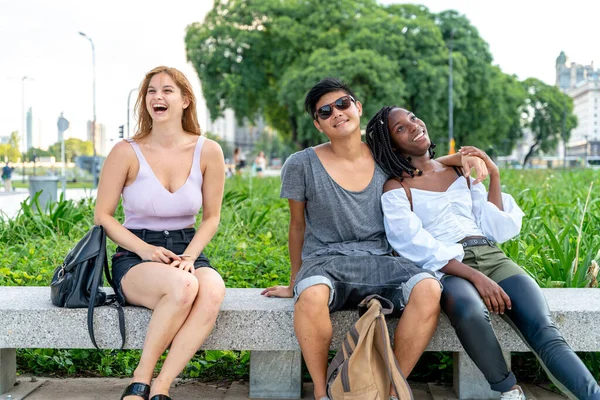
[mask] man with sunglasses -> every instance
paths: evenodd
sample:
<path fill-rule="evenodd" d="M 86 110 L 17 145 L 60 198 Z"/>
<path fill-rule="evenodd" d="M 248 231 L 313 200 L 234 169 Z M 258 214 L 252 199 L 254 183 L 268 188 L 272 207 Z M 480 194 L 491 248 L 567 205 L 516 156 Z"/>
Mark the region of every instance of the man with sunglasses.
<path fill-rule="evenodd" d="M 282 169 L 281 197 L 289 200 L 290 213 L 289 246 L 291 269 L 290 285 L 266 288 L 261 294 L 268 296 L 295 298 L 294 327 L 304 358 L 314 384 L 315 400 L 327 399 L 326 378 L 328 353 L 332 336 L 330 313 L 344 308 L 355 308 L 362 299 L 371 294 L 378 294 L 392 301 L 396 310 L 403 311 L 395 332 L 394 351 L 402 372 L 406 377 L 412 370 L 436 329 L 440 307 L 441 284 L 433 275 L 404 258 L 392 256 L 392 250 L 386 239 L 380 200 L 384 183 L 389 178 L 375 162 L 367 145 L 361 141 L 360 118 L 362 114 L 362 105 L 350 89 L 338 79 L 326 78 L 310 89 L 305 100 L 306 111 L 313 117 L 315 127 L 327 136 L 330 141 L 298 152 L 289 157 Z M 446 157 L 442 162 L 461 162 L 460 155 Z M 481 166 L 483 162 L 469 161 Z M 472 165 L 466 164 L 467 172 Z"/>

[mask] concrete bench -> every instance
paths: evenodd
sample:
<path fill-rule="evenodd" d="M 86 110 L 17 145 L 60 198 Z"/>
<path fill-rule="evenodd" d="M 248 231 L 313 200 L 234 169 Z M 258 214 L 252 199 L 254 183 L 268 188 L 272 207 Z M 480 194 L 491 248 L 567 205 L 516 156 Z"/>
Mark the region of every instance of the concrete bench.
<path fill-rule="evenodd" d="M 291 299 L 263 298 L 259 289 L 228 289 L 215 329 L 202 348 L 218 350 L 250 350 L 250 398 L 301 398 L 301 355 L 293 328 L 293 303 Z M 64 309 L 51 306 L 48 287 L 0 287 L 0 394 L 12 388 L 16 378 L 16 348 L 93 348 L 87 333 L 87 309 Z M 600 351 L 600 291 L 596 289 L 545 289 L 544 293 L 550 306 L 554 320 L 566 339 L 577 352 Z M 489 398 L 493 395 L 483 377 L 463 351 L 446 317 L 442 316 L 434 337 L 428 347 L 428 351 L 454 351 L 454 388 L 460 398 Z M 97 343 L 103 348 L 119 348 L 120 340 L 116 311 L 109 307 L 100 307 L 95 314 Z M 125 307 L 127 337 L 126 348 L 141 349 L 151 314 L 149 310 L 136 307 Z M 493 324 L 502 346 L 508 353 L 529 351 L 522 341 L 504 321 L 494 315 Z M 341 340 L 358 315 L 355 311 L 344 311 L 333 314 L 334 338 L 331 349 L 339 348 Z M 390 320 L 389 326 L 392 333 L 397 320 Z"/>

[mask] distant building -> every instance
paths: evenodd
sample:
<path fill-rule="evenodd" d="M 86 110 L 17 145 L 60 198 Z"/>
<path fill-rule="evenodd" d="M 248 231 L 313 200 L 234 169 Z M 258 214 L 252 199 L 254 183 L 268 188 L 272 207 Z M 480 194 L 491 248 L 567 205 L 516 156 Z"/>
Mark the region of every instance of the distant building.
<path fill-rule="evenodd" d="M 102 156 L 107 156 L 106 135 L 106 129 L 105 125 L 97 122 L 96 121 L 95 144 L 93 138 L 94 133 L 92 130 L 93 121 L 87 121 L 87 133 L 86 140 L 93 142 L 96 150 L 96 154 Z"/>
<path fill-rule="evenodd" d="M 569 64 L 565 53 L 561 52 L 556 61 L 556 85 L 573 99 L 573 114 L 577 116 L 578 126 L 572 130 L 570 138 L 567 144 L 567 156 L 577 157 L 600 156 L 600 69 L 595 68 L 593 61 L 588 65 L 583 65 L 572 62 Z"/>
<path fill-rule="evenodd" d="M 600 76 L 600 69 L 595 68 L 593 60 L 589 65 L 584 65 L 573 62 L 569 62 L 568 58 L 562 50 L 560 54 L 557 58 L 555 66 L 556 74 L 556 78 L 555 85 L 559 87 L 563 92 L 576 87 L 578 83 L 591 79 L 598 79 Z"/>
<path fill-rule="evenodd" d="M 578 125 L 571 133 L 571 137 L 569 142 L 594 141 L 600 140 L 600 78 L 595 78 L 581 82 L 574 88 L 567 91 L 568 95 L 573 98 L 574 108 L 574 113 L 578 119 Z"/>
<path fill-rule="evenodd" d="M 222 117 L 217 118 L 215 121 L 211 121 L 209 116 L 207 119 L 205 130 L 220 137 L 223 140 L 227 142 L 233 147 L 240 147 L 245 151 L 252 151 L 255 143 L 258 139 L 261 133 L 265 128 L 265 123 L 263 118 L 259 117 L 255 125 L 245 120 L 242 124 L 238 124 L 233 110 L 227 109 Z M 206 115 L 209 115 L 209 111 L 206 109 Z"/>

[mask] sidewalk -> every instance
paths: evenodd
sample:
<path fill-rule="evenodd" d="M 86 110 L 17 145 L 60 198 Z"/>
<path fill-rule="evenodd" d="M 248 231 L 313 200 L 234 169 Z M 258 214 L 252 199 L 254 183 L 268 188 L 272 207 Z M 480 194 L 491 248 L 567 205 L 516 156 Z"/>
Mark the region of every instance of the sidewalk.
<path fill-rule="evenodd" d="M 10 218 L 14 218 L 19 210 L 21 202 L 29 197 L 29 190 L 21 188 L 9 193 L 0 190 L 0 218 L 5 214 Z M 88 189 L 66 189 L 66 199 L 79 200 L 86 197 L 95 197 L 97 191 Z M 59 185 L 59 187 L 57 195 L 59 199 L 62 192 Z"/>
<path fill-rule="evenodd" d="M 66 379 L 54 378 L 34 378 L 26 376 L 22 376 L 18 378 L 21 383 L 8 393 L 0 396 L 0 400 L 6 400 L 7 395 L 11 395 L 13 400 L 92 400 L 119 399 L 124 389 L 128 383 L 128 379 L 108 378 L 70 378 Z M 193 381 L 178 381 L 170 391 L 170 396 L 175 400 L 196 400 L 200 399 L 219 400 L 243 400 L 248 399 L 249 386 L 247 381 L 222 382 L 204 383 Z M 413 392 L 414 400 L 451 400 L 456 398 L 451 388 L 431 383 L 410 383 Z M 547 387 L 533 384 L 522 385 L 528 400 L 564 400 L 564 397 L 550 391 Z M 306 383 L 303 387 L 305 400 L 314 400 L 311 383 Z"/>

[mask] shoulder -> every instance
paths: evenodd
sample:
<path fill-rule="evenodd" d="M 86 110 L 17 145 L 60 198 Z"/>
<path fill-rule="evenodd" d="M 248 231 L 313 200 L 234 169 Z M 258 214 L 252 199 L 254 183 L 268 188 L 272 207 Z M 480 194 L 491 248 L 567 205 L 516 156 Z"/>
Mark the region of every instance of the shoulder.
<path fill-rule="evenodd" d="M 131 160 L 136 158 L 135 152 L 131 144 L 126 141 L 128 140 L 122 140 L 115 145 L 109 153 L 108 157 L 113 158 L 120 159 Z"/>
<path fill-rule="evenodd" d="M 383 188 L 383 192 L 385 193 L 392 190 L 399 189 L 403 188 L 403 185 L 395 178 L 389 178 L 385 183 Z"/>
<path fill-rule="evenodd" d="M 305 165 L 308 161 L 309 159 L 308 153 L 308 149 L 304 149 L 293 154 L 288 157 L 285 162 L 284 165 L 285 168 L 296 167 L 301 167 Z"/>
<path fill-rule="evenodd" d="M 211 139 L 206 138 L 205 137 L 204 142 L 202 149 L 202 154 L 205 155 L 212 156 L 210 155 L 217 156 L 222 156 L 223 152 L 221 146 L 215 141 Z"/>

